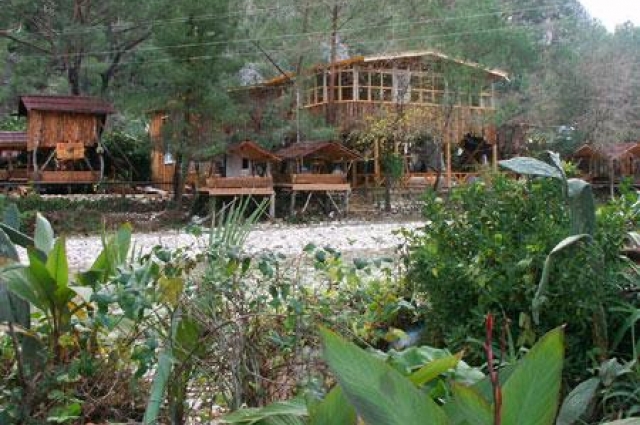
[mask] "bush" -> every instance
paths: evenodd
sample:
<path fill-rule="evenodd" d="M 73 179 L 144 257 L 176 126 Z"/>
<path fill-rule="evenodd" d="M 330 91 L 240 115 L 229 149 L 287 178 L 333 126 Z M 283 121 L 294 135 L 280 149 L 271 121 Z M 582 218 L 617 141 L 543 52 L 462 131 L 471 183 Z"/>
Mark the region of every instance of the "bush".
<path fill-rule="evenodd" d="M 617 257 L 623 240 L 624 229 L 612 225 L 619 222 L 616 208 L 605 210 L 599 217 L 595 243 L 578 245 L 557 254 L 551 266 L 549 291 L 537 325 L 532 321 L 532 305 L 546 257 L 557 244 L 570 235 L 571 219 L 560 184 L 551 178 L 520 181 L 497 175 L 491 184 L 479 183 L 455 190 L 446 202 L 434 193 L 427 194 L 425 213 L 428 223 L 423 230 L 412 235 L 408 257 L 409 282 L 429 300 L 423 312 L 427 326 L 427 340 L 433 344 L 445 344 L 454 351 L 483 338 L 483 316 L 492 310 L 502 317 L 505 328 L 504 342 L 515 356 L 518 348 L 532 345 L 539 336 L 559 325 L 566 324 L 568 351 L 566 373 L 572 376 L 585 374 L 593 356 L 604 357 L 608 347 L 605 308 L 618 301 L 620 271 L 626 265 Z M 479 353 L 481 348 L 478 344 L 472 351 Z"/>

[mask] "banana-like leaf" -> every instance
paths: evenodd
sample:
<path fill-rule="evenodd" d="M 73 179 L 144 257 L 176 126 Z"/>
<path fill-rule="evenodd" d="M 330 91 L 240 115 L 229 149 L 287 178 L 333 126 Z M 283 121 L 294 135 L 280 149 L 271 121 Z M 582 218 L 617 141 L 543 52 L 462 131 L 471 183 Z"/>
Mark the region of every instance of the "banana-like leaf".
<path fill-rule="evenodd" d="M 18 231 L 20 230 L 20 212 L 18 208 L 15 203 L 11 202 L 6 207 L 3 212 L 3 220 L 2 218 L 3 223 L 12 228 Z"/>
<path fill-rule="evenodd" d="M 541 277 L 533 300 L 532 301 L 532 315 L 535 323 L 539 324 L 540 309 L 546 300 L 546 293 L 553 259 L 556 254 L 584 240 L 591 240 L 592 238 L 590 234 L 580 234 L 568 237 L 564 239 L 554 247 L 545 260 Z"/>
<path fill-rule="evenodd" d="M 46 267 L 50 275 L 55 281 L 58 287 L 67 287 L 69 282 L 69 275 L 67 258 L 66 254 L 65 241 L 64 237 L 60 237 L 55 243 L 47 258 Z"/>
<path fill-rule="evenodd" d="M 9 291 L 6 285 L 6 281 L 0 275 L 0 322 L 11 322 L 20 324 L 23 328 L 28 328 L 30 324 L 30 312 L 29 303 L 21 297 L 17 296 Z M 0 229 L 0 265 L 4 265 L 19 262 L 19 257 L 14 245 L 6 233 Z"/>
<path fill-rule="evenodd" d="M 562 180 L 566 181 L 566 173 L 565 173 L 559 153 L 551 151 L 547 151 L 546 153 L 549 158 L 549 161 L 554 168 L 561 174 L 562 178 Z"/>
<path fill-rule="evenodd" d="M 583 234 L 588 234 L 593 235 L 595 231 L 596 221 L 596 206 L 591 185 L 583 180 L 579 179 L 569 179 L 567 183 L 568 187 L 568 197 L 571 214 L 572 230 L 572 235 Z"/>
<path fill-rule="evenodd" d="M 322 401 L 314 406 L 310 410 L 310 418 L 309 425 L 356 425 L 357 421 L 356 411 L 346 398 L 342 389 L 339 385 L 332 389 Z"/>
<path fill-rule="evenodd" d="M 421 386 L 431 381 L 440 375 L 456 367 L 462 358 L 462 353 L 458 353 L 458 354 L 445 357 L 445 358 L 436 359 L 430 362 L 409 376 L 410 381 L 414 383 L 417 386 Z"/>
<path fill-rule="evenodd" d="M 564 178 L 563 174 L 555 167 L 537 159 L 526 157 L 511 158 L 513 159 L 499 161 L 499 165 L 518 174 L 539 176 L 544 177 L 549 177 L 563 180 Z"/>
<path fill-rule="evenodd" d="M 456 411 L 456 415 L 463 419 L 464 423 L 471 425 L 493 425 L 493 416 L 492 407 L 488 401 L 476 390 L 472 387 L 462 385 L 452 382 L 453 397 L 451 409 Z"/>
<path fill-rule="evenodd" d="M 568 395 L 563 402 L 555 425 L 573 425 L 579 423 L 580 418 L 586 414 L 592 406 L 592 404 L 597 394 L 597 391 L 600 385 L 600 379 L 596 378 L 591 378 L 577 385 Z"/>
<path fill-rule="evenodd" d="M 518 365 L 503 387 L 502 392 L 503 402 L 501 412 L 503 425 L 552 425 L 555 419 L 560 395 L 564 349 L 564 329 L 557 328 L 545 334 Z"/>
<path fill-rule="evenodd" d="M 4 223 L 0 223 L 0 229 L 4 231 L 13 243 L 26 249 L 26 248 L 35 246 L 35 242 L 34 239 L 21 232 L 10 226 Z"/>
<path fill-rule="evenodd" d="M 324 356 L 330 367 L 336 375 L 339 382 L 347 398 L 354 406 L 358 414 L 367 425 L 422 425 L 426 423 L 433 425 L 444 425 L 449 423 L 443 410 L 430 398 L 425 396 L 408 380 L 386 363 L 343 339 L 330 331 L 323 329 L 321 333 L 324 344 Z"/>
<path fill-rule="evenodd" d="M 153 381 L 143 420 L 143 425 L 154 425 L 158 424 L 158 420 L 163 403 L 166 390 L 173 367 L 173 360 L 171 348 L 171 344 L 167 344 L 164 350 L 159 356 L 156 372 Z"/>
<path fill-rule="evenodd" d="M 262 408 L 256 408 L 242 409 L 225 416 L 218 422 L 222 424 L 237 424 L 250 425 L 254 424 L 287 425 L 299 424 L 300 425 L 305 425 L 308 414 L 306 403 L 303 398 L 296 398 L 286 401 L 273 403 Z"/>
<path fill-rule="evenodd" d="M 36 215 L 36 220 L 34 240 L 35 247 L 46 255 L 53 249 L 55 239 L 53 230 L 51 225 L 47 219 L 38 212 Z"/>

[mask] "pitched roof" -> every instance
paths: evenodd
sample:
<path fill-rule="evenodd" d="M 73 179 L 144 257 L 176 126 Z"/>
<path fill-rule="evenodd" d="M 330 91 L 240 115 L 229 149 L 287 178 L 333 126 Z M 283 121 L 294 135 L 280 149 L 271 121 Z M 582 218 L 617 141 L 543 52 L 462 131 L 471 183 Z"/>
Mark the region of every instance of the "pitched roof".
<path fill-rule="evenodd" d="M 31 95 L 29 96 L 21 96 L 20 98 L 18 111 L 19 115 L 25 115 L 32 110 L 69 112 L 102 115 L 111 114 L 115 112 L 112 104 L 101 99 L 92 97 L 80 96 L 64 96 L 42 95 Z"/>
<path fill-rule="evenodd" d="M 317 158 L 335 161 L 346 160 L 354 160 L 362 158 L 357 153 L 336 142 L 328 142 L 302 142 L 293 144 L 276 152 L 277 155 L 284 159 L 288 159 L 312 157 Z"/>
<path fill-rule="evenodd" d="M 27 143 L 27 132 L 11 131 L 0 131 L 0 150 L 19 150 L 26 149 Z"/>
<path fill-rule="evenodd" d="M 229 154 L 235 154 L 239 156 L 247 158 L 254 161 L 280 161 L 280 158 L 271 152 L 263 148 L 253 141 L 245 141 L 229 145 L 226 151 Z"/>
<path fill-rule="evenodd" d="M 615 160 L 623 157 L 628 154 L 640 157 L 640 143 L 630 142 L 623 143 L 618 143 L 599 146 L 588 145 L 584 145 L 577 150 L 573 155 L 575 157 L 599 157 L 611 160 Z"/>

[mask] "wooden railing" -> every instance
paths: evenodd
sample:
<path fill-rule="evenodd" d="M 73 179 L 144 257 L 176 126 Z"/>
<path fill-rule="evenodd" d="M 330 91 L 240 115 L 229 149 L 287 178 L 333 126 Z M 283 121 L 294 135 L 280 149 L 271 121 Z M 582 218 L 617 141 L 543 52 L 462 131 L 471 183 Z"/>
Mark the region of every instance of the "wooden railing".
<path fill-rule="evenodd" d="M 206 187 L 215 188 L 269 188 L 273 186 L 273 179 L 270 177 L 258 177 L 245 176 L 241 177 L 211 177 L 206 179 Z"/>
<path fill-rule="evenodd" d="M 296 174 L 286 175 L 284 180 L 281 182 L 286 182 L 294 184 L 343 184 L 347 183 L 346 175 L 342 174 L 317 174 L 312 173 L 308 174 Z"/>
<path fill-rule="evenodd" d="M 100 173 L 95 171 L 44 171 L 40 173 L 39 181 L 45 183 L 91 183 L 99 181 L 100 177 Z"/>

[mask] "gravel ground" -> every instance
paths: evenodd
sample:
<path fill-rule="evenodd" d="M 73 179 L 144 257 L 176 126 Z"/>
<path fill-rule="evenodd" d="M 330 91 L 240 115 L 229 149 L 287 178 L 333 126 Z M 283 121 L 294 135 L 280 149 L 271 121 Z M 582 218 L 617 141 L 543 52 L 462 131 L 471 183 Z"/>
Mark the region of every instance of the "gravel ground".
<path fill-rule="evenodd" d="M 282 225 L 261 225 L 250 233 L 245 249 L 252 253 L 270 250 L 287 255 L 299 254 L 308 243 L 313 243 L 319 246 L 330 246 L 345 253 L 370 252 L 389 252 L 401 242 L 401 238 L 393 233 L 401 228 L 414 229 L 424 224 L 416 221 L 400 223 L 328 223 L 304 226 Z M 152 247 L 159 244 L 170 248 L 191 247 L 195 250 L 200 250 L 206 244 L 207 236 L 198 237 L 179 231 L 166 231 L 153 233 L 136 233 L 133 237 L 133 244 L 137 251 L 146 252 Z M 101 250 L 101 236 L 67 237 L 67 249 L 70 268 L 76 270 L 88 268 Z M 21 255 L 24 262 L 24 250 Z"/>

